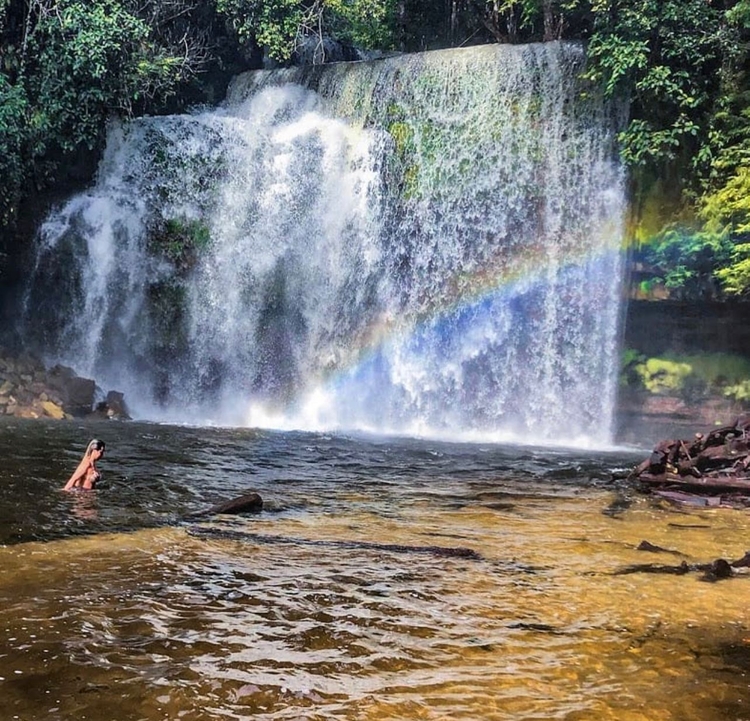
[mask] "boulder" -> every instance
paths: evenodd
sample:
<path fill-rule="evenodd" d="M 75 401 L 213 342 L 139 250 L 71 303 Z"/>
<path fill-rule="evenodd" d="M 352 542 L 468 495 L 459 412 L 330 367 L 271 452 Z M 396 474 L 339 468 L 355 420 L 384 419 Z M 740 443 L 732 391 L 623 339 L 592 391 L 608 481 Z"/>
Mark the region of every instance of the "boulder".
<path fill-rule="evenodd" d="M 107 394 L 106 398 L 107 412 L 108 417 L 118 419 L 124 419 L 128 420 L 131 418 L 128 411 L 124 398 L 124 394 L 118 391 L 110 390 Z"/>
<path fill-rule="evenodd" d="M 47 377 L 49 385 L 60 393 L 66 411 L 74 416 L 85 416 L 93 410 L 96 385 L 93 380 L 77 376 L 73 369 L 62 365 L 56 365 L 48 371 Z"/>
<path fill-rule="evenodd" d="M 13 356 L 5 354 L 0 347 L 0 415 L 28 418 L 65 418 L 90 416 L 93 410 L 97 388 L 94 380 L 78 376 L 72 368 L 58 364 L 47 370 L 39 360 L 28 354 Z M 103 418 L 130 419 L 122 392 L 110 391 L 94 413 Z"/>

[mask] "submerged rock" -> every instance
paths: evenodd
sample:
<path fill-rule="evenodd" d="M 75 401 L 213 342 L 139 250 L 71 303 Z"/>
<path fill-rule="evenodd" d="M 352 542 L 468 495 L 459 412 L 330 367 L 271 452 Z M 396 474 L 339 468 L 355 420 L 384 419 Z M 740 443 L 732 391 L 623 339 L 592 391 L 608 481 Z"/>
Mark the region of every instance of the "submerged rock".
<path fill-rule="evenodd" d="M 93 411 L 93 415 L 103 418 L 118 420 L 130 420 L 131 418 L 128 412 L 124 399 L 124 394 L 116 391 L 109 391 L 105 400 L 98 403 Z"/>

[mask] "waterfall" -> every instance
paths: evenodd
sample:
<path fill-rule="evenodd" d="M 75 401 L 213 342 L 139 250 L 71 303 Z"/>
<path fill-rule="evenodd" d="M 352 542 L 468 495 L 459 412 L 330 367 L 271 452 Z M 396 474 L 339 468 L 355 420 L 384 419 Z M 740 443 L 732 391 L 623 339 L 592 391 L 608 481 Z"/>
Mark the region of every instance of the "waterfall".
<path fill-rule="evenodd" d="M 27 289 L 22 333 L 52 361 L 65 363 L 107 387 L 123 390 L 135 415 L 152 419 L 319 430 L 354 430 L 465 439 L 599 445 L 611 442 L 618 362 L 624 175 L 613 148 L 618 116 L 580 77 L 586 58 L 578 45 L 552 43 L 522 46 L 489 46 L 418 54 L 368 62 L 247 73 L 236 78 L 222 107 L 178 116 L 140 118 L 112 128 L 94 186 L 50 214 L 41 227 L 36 264 Z"/>

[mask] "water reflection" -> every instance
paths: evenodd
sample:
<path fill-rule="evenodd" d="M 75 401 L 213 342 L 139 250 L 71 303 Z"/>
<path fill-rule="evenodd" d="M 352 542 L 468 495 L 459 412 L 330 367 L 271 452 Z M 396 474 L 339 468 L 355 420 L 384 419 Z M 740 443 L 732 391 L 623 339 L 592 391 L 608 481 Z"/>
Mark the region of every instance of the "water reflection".
<path fill-rule="evenodd" d="M 93 521 L 98 519 L 98 506 L 97 491 L 93 490 L 86 491 L 76 491 L 70 492 L 71 500 L 71 513 L 73 517 L 79 521 L 84 522 Z"/>
<path fill-rule="evenodd" d="M 90 435 L 118 434 L 107 468 L 108 487 L 94 493 L 62 494 L 58 468 L 33 467 L 36 504 L 26 504 L 25 543 L 3 528 L 6 545 L 0 548 L 0 688 L 6 718 L 112 721 L 260 719 L 414 719 L 474 721 L 485 719 L 726 721 L 750 717 L 750 628 L 746 608 L 748 575 L 708 585 L 697 575 L 616 574 L 619 569 L 647 560 L 674 564 L 674 553 L 656 555 L 636 550 L 643 539 L 694 562 L 743 555 L 750 526 L 748 515 L 734 510 L 701 509 L 684 513 L 635 498 L 612 514 L 614 493 L 602 480 L 608 466 L 629 462 L 628 454 L 602 455 L 596 460 L 526 449 L 485 449 L 402 442 L 227 433 L 220 450 L 214 441 L 223 431 L 105 425 Z M 182 515 L 249 486 L 258 488 L 268 507 L 261 515 L 185 522 Z M 48 439 L 51 466 L 83 429 L 22 430 Z M 6 519 L 19 511 L 16 476 L 7 475 L 0 489 Z M 450 558 L 411 550 L 431 546 L 468 548 L 476 555 Z M 21 450 L 27 442 L 16 427 L 0 438 Z M 162 443 L 173 449 L 162 457 Z"/>

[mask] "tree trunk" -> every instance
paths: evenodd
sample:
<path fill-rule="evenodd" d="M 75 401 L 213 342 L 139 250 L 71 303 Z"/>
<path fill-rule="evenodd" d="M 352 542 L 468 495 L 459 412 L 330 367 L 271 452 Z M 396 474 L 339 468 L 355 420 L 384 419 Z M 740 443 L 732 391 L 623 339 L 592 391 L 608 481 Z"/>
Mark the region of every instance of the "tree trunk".
<path fill-rule="evenodd" d="M 398 0 L 396 7 L 396 44 L 401 52 L 406 52 L 405 41 L 406 35 L 405 31 L 406 25 L 406 5 L 405 0 Z"/>
<path fill-rule="evenodd" d="M 451 0 L 450 7 L 450 33 L 449 40 L 451 48 L 456 46 L 456 38 L 458 15 L 458 4 L 459 0 Z"/>
<path fill-rule="evenodd" d="M 553 0 L 543 0 L 543 12 L 544 40 L 546 43 L 555 39 L 555 19 L 553 9 Z"/>

